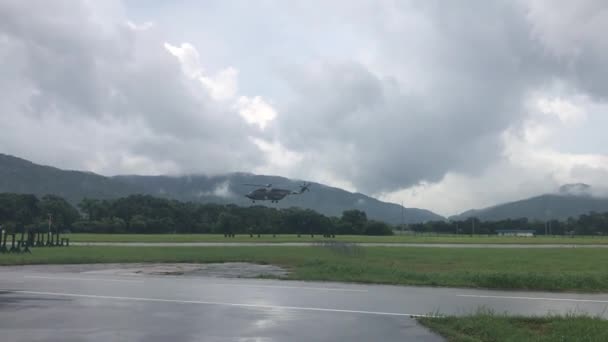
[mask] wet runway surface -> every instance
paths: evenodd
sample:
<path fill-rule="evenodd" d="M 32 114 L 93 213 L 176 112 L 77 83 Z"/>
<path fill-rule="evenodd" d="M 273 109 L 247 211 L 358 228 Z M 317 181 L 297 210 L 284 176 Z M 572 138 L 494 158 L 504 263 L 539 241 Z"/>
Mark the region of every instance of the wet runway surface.
<path fill-rule="evenodd" d="M 45 271 L 44 266 L 0 268 L 0 340 L 7 341 L 376 341 L 439 341 L 443 340 L 417 324 L 411 315 L 458 314 L 471 313 L 482 307 L 499 312 L 530 315 L 535 314 L 583 312 L 606 316 L 608 295 L 594 295 L 491 291 L 445 288 L 409 287 L 248 279 L 189 276 L 118 276 L 112 272 L 68 267 L 64 270 L 57 267 Z"/>

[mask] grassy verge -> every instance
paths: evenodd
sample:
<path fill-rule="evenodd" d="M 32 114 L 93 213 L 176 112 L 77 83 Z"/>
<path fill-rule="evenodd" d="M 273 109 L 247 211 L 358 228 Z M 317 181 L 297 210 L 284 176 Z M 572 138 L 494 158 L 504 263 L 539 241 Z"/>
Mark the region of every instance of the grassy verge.
<path fill-rule="evenodd" d="M 496 315 L 489 313 L 481 313 L 476 315 L 461 317 L 431 318 L 420 318 L 419 321 L 424 325 L 443 336 L 450 342 L 469 342 L 502 341 L 524 342 L 531 341 L 537 342 L 572 341 L 608 341 L 608 321 L 597 318 L 582 316 L 564 316 L 530 317 Z"/>
<path fill-rule="evenodd" d="M 507 249 L 417 248 L 359 247 L 355 250 L 320 247 L 280 247 L 271 248 L 259 247 L 97 247 L 35 248 L 32 255 L 0 255 L 0 265 L 27 264 L 100 263 L 125 262 L 215 262 L 244 261 L 274 264 L 286 267 L 291 270 L 290 279 L 416 285 L 564 291 L 582 291 L 587 292 L 608 291 L 608 254 L 605 249 Z"/>
<path fill-rule="evenodd" d="M 472 236 L 464 235 L 460 236 L 454 235 L 414 235 L 374 236 L 360 236 L 346 235 L 336 237 L 334 240 L 350 242 L 403 243 L 449 243 L 468 244 L 472 243 L 497 244 L 608 244 L 608 237 L 584 237 L 540 236 L 531 238 L 521 237 Z M 65 236 L 76 242 L 310 242 L 327 240 L 321 236 L 317 235 L 313 238 L 308 235 L 303 235 L 299 238 L 295 235 L 279 235 L 275 237 L 271 235 L 262 235 L 259 239 L 256 235 L 252 238 L 248 235 L 238 235 L 234 238 L 227 238 L 219 234 L 86 234 L 81 233 L 77 234 L 66 234 Z"/>

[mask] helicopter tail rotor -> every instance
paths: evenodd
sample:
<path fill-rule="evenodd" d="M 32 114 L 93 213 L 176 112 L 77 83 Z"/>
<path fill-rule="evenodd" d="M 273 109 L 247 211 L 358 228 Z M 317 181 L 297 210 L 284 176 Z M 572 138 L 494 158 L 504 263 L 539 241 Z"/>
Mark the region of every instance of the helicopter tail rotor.
<path fill-rule="evenodd" d="M 299 192 L 300 194 L 310 190 L 309 188 L 311 184 L 309 183 L 302 183 L 300 186 L 300 190 Z"/>

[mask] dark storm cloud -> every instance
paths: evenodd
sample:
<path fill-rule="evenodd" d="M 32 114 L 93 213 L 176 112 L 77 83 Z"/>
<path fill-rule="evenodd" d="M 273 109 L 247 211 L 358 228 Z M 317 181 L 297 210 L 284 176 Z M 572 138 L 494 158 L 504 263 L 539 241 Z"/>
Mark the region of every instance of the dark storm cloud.
<path fill-rule="evenodd" d="M 97 126 L 96 134 L 125 126 L 124 132 L 114 134 L 123 137 L 126 144 L 117 146 L 98 137 L 99 142 L 89 147 L 94 151 L 82 150 L 76 153 L 77 145 L 89 143 L 75 140 L 69 128 L 62 137 L 52 136 L 65 142 L 48 141 L 56 147 L 74 144 L 71 159 L 85 161 L 99 154 L 111 160 L 114 154 L 121 153 L 131 158 L 170 163 L 175 166 L 170 171 L 220 172 L 230 169 L 247 169 L 260 163 L 257 149 L 248 138 L 257 132 L 242 120 L 234 109 L 212 100 L 199 82 L 183 75 L 179 61 L 164 48 L 161 34 L 157 29 L 139 30 L 129 26 L 118 2 L 109 2 L 99 5 L 70 1 L 38 2 L 6 1 L 0 4 L 0 45 L 7 49 L 0 56 L 1 69 L 18 68 L 0 82 L 7 88 L 17 86 L 27 89 L 22 97 L 3 100 L 3 119 L 14 121 L 14 126 L 27 115 L 33 120 L 47 120 L 60 121 L 67 125 Z M 25 156 L 36 155 L 37 147 L 32 144 L 16 144 L 12 140 L 9 145 L 23 145 L 16 151 L 7 151 Z M 121 171 L 119 165 L 110 166 L 108 171 Z"/>
<path fill-rule="evenodd" d="M 605 38 L 605 33 L 608 29 L 608 4 L 602 0 L 589 0 L 561 3 L 557 7 L 553 1 L 543 0 L 539 0 L 528 3 L 526 16 L 532 28 L 532 34 L 539 42 L 548 54 L 555 58 L 560 68 L 552 71 L 558 76 L 577 87 L 583 92 L 602 101 L 606 101 L 608 94 L 608 65 L 606 61 L 608 56 L 608 42 Z"/>
<path fill-rule="evenodd" d="M 399 2 L 390 10 L 408 12 L 408 19 L 422 23 L 413 32 L 411 25 L 387 27 L 384 21 L 371 19 L 372 25 L 362 25 L 359 32 L 362 37 L 373 36 L 379 39 L 370 47 L 381 62 L 391 65 L 383 71 L 382 65 L 364 65 L 347 60 L 321 61 L 284 70 L 283 75 L 297 97 L 280 110 L 281 132 L 288 132 L 281 137 L 287 147 L 306 154 L 331 170 L 335 175 L 352 181 L 357 188 L 366 192 L 375 193 L 407 187 L 423 181 L 435 182 L 451 171 L 475 175 L 502 157 L 502 132 L 520 123 L 527 115 L 525 104 L 531 91 L 550 86 L 556 80 L 582 74 L 599 59 L 594 55 L 572 69 L 566 68 L 567 59 L 560 58 L 548 50 L 529 21 L 528 8 L 520 3 L 508 1 L 483 1 L 460 3 L 431 1 L 414 7 L 405 2 Z M 605 79 L 599 82 L 598 94 L 607 89 Z M 370 14 L 370 18 L 384 18 L 384 14 Z M 602 72 L 608 64 L 600 62 Z M 593 83 L 586 88 L 592 92 Z"/>
<path fill-rule="evenodd" d="M 265 1 L 253 6 L 231 2 L 191 3 L 181 13 L 192 20 L 191 37 L 204 37 L 197 46 L 203 61 L 213 55 L 237 68 L 244 64 L 247 89 L 265 89 L 278 114 L 264 132 L 238 115 L 238 94 L 228 101 L 213 95 L 231 93 L 220 87 L 213 93 L 194 78 L 185 76 L 179 60 L 162 46 L 166 41 L 179 48 L 181 41 L 166 40 L 163 27 L 137 28 L 127 24 L 127 17 L 120 1 L 0 1 L 0 89 L 5 97 L 0 103 L 0 149 L 59 166 L 93 169 L 104 172 L 214 172 L 264 170 L 304 178 L 330 174 L 326 179 L 352 184 L 355 189 L 371 193 L 389 192 L 424 182 L 436 182 L 452 171 L 474 177 L 504 157 L 503 133 L 529 119 L 527 100 L 560 82 L 565 88 L 604 102 L 608 93 L 608 42 L 603 36 L 608 29 L 605 1 L 579 1 L 555 6 L 554 1 L 421 1 Z M 160 20 L 181 33 L 176 9 L 173 16 Z M 199 62 L 193 54 L 186 61 Z"/>
<path fill-rule="evenodd" d="M 406 60 L 412 55 L 422 54 L 426 59 L 417 65 L 418 70 L 400 69 L 396 79 L 389 75 L 379 76 L 361 64 L 346 61 L 322 62 L 306 66 L 301 70 L 287 70 L 285 76 L 298 98 L 281 110 L 280 122 L 285 130 L 289 127 L 296 133 L 284 136 L 287 147 L 317 155 L 337 174 L 353 181 L 358 188 L 373 193 L 413 185 L 420 181 L 438 181 L 448 171 L 478 172 L 492 161 L 500 157 L 500 133 L 524 114 L 521 107 L 526 90 L 536 84 L 539 78 L 534 66 L 539 60 L 524 24 L 513 8 L 485 2 L 473 9 L 447 8 L 443 4 L 422 9 L 417 14 L 430 22 L 429 30 L 415 33 L 426 39 L 427 49 L 423 51 L 408 50 L 408 32 L 393 32 L 382 35 L 382 27 L 376 28 L 385 41 L 377 53 L 398 66 L 400 57 Z M 422 92 L 409 90 L 398 77 L 407 77 L 409 70 L 416 79 L 406 81 L 425 84 Z M 495 23 L 499 12 L 502 22 Z"/>

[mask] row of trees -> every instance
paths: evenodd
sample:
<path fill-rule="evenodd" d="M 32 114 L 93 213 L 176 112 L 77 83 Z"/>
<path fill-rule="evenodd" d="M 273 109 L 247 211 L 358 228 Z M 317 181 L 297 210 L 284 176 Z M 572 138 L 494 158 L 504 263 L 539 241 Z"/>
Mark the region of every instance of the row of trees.
<path fill-rule="evenodd" d="M 145 195 L 137 195 L 111 200 L 85 199 L 78 204 L 78 209 L 59 196 L 46 195 L 38 199 L 35 195 L 0 193 L 0 224 L 6 229 L 17 231 L 23 229 L 42 231 L 48 229 L 49 213 L 54 226 L 66 231 L 102 233 L 192 233 L 255 234 L 344 234 L 367 235 L 391 235 L 394 228 L 382 222 L 368 220 L 364 211 L 355 210 L 344 211 L 341 217 L 328 217 L 309 209 L 294 208 L 278 209 L 261 206 L 241 207 L 234 205 L 206 204 L 182 202 Z M 591 212 L 565 221 L 552 220 L 547 222 L 529 220 L 525 218 L 494 221 L 481 221 L 475 218 L 459 221 L 435 221 L 409 225 L 408 229 L 418 232 L 460 234 L 494 234 L 501 229 L 520 229 L 533 230 L 539 235 L 547 234 L 560 235 L 608 235 L 608 213 Z"/>
<path fill-rule="evenodd" d="M 39 199 L 32 195 L 12 194 L 0 194 L 0 223 L 10 229 L 19 230 L 23 228 L 31 230 L 46 230 L 48 223 L 48 214 L 52 215 L 53 225 L 72 232 L 111 233 L 192 233 L 253 234 L 330 234 L 389 235 L 393 233 L 392 227 L 382 222 L 368 220 L 364 211 L 356 210 L 345 210 L 340 218 L 328 217 L 309 209 L 294 208 L 278 209 L 261 206 L 241 207 L 234 205 L 206 204 L 183 202 L 144 195 L 137 195 L 111 200 L 85 199 L 78 204 L 78 210 L 60 197 L 48 195 Z"/>
<path fill-rule="evenodd" d="M 4 229 L 15 230 L 24 227 L 28 229 L 41 230 L 46 226 L 48 230 L 49 214 L 55 224 L 62 227 L 69 227 L 81 217 L 79 211 L 61 197 L 53 195 L 46 195 L 39 199 L 35 195 L 23 194 L 0 193 L 0 222 Z"/>
<path fill-rule="evenodd" d="M 555 220 L 543 221 L 533 221 L 526 218 L 500 220 L 498 221 L 481 221 L 476 218 L 470 218 L 466 220 L 456 221 L 435 221 L 410 225 L 408 228 L 416 232 L 424 232 L 458 234 L 496 234 L 497 230 L 519 229 L 526 230 L 533 230 L 538 235 L 608 235 L 608 213 L 589 212 L 591 213 L 581 215 L 577 218 L 569 218 L 564 221 Z"/>

